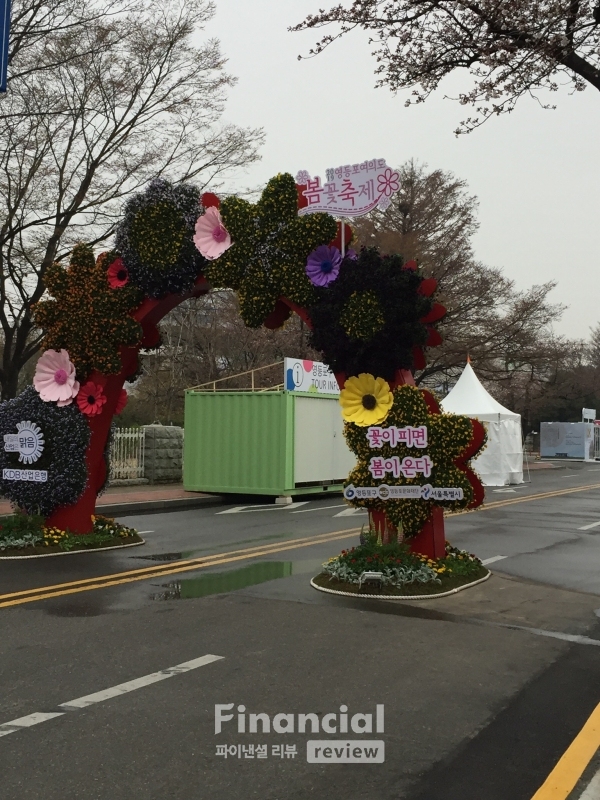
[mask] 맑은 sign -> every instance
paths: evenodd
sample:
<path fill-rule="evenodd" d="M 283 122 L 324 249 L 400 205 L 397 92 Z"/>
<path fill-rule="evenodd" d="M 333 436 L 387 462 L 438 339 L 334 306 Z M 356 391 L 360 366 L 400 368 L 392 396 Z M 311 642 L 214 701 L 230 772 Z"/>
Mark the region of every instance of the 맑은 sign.
<path fill-rule="evenodd" d="M 30 421 L 22 421 L 17 424 L 17 434 L 4 434 L 4 450 L 8 452 L 19 452 L 19 461 L 28 464 L 33 463 L 39 459 L 43 452 L 44 448 L 44 437 L 42 432 L 38 425 Z"/>

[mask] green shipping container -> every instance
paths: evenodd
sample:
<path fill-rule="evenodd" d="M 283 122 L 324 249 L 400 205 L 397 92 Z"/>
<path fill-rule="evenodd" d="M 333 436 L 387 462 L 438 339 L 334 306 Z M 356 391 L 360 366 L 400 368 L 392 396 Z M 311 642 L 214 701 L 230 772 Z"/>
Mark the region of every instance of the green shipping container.
<path fill-rule="evenodd" d="M 338 491 L 355 463 L 355 458 L 346 445 L 338 400 L 336 396 L 283 391 L 249 392 L 204 392 L 187 390 L 185 401 L 184 484 L 185 490 L 224 493 L 243 493 L 281 496 L 315 492 Z"/>

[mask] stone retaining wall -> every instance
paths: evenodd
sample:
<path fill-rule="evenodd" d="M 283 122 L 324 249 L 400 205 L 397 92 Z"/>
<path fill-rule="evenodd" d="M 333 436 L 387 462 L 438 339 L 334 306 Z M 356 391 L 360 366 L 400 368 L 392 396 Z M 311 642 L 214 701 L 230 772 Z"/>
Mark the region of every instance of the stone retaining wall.
<path fill-rule="evenodd" d="M 144 454 L 144 476 L 151 484 L 162 483 L 181 483 L 183 476 L 183 439 L 184 433 L 183 428 L 174 426 L 150 425 L 145 427 Z"/>

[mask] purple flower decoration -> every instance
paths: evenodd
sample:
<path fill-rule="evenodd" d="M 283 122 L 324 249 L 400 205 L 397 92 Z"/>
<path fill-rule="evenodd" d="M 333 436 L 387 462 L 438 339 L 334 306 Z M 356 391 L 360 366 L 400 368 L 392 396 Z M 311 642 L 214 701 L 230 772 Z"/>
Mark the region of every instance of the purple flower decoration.
<path fill-rule="evenodd" d="M 358 256 L 355 250 L 351 248 L 349 248 L 346 253 L 345 257 L 352 260 L 357 260 Z"/>
<path fill-rule="evenodd" d="M 309 254 L 306 265 L 306 273 L 312 283 L 317 286 L 326 286 L 338 277 L 340 265 L 342 261 L 341 253 L 337 248 L 324 245 L 318 247 Z"/>

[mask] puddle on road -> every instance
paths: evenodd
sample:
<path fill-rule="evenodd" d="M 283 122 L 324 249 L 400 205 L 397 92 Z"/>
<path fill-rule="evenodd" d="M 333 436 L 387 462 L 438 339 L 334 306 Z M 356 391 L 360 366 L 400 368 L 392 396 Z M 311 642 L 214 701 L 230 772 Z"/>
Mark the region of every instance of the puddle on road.
<path fill-rule="evenodd" d="M 151 555 L 134 556 L 130 556 L 130 558 L 149 560 L 156 561 L 167 562 L 180 560 L 192 554 L 190 553 L 177 552 L 175 553 L 163 553 Z"/>
<path fill-rule="evenodd" d="M 189 599 L 233 591 L 291 575 L 293 566 L 292 562 L 265 561 L 250 565 L 234 570 L 218 573 L 211 573 L 195 578 L 181 580 L 162 585 L 165 591 L 151 595 L 151 599 L 156 600 Z"/>

